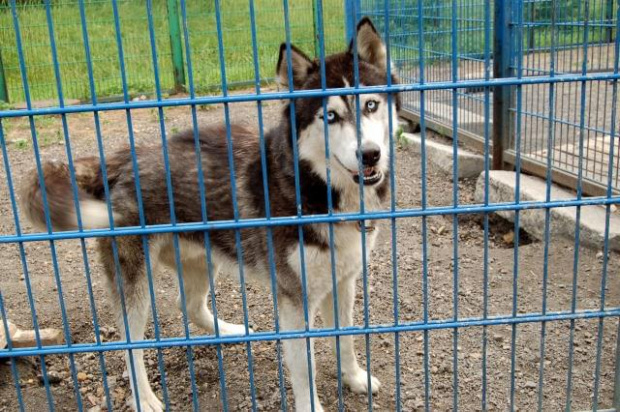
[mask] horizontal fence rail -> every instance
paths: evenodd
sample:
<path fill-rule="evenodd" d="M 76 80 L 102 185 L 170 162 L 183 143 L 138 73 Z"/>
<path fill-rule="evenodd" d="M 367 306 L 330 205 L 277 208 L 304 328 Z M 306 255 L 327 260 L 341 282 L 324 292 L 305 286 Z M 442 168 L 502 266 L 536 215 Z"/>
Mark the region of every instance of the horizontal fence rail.
<path fill-rule="evenodd" d="M 618 82 L 620 78 L 620 4 L 615 0 L 560 1 L 556 0 L 360 0 L 262 1 L 0 0 L 0 261 L 0 410 L 120 410 L 128 403 L 137 410 L 384 410 L 620 410 L 620 259 L 618 151 Z M 387 107 L 380 126 L 385 128 L 385 202 L 376 204 L 363 149 L 377 129 L 367 129 L 373 112 L 369 102 Z M 459 179 L 460 150 L 474 141 L 482 171 L 476 179 Z M 493 168 L 514 171 L 508 196 L 497 200 Z M 431 144 L 446 140 L 452 156 L 448 174 L 436 164 Z M 527 172 L 543 176 L 543 200 L 526 199 Z M 354 176 L 340 158 L 341 141 L 354 134 L 351 147 L 359 171 Z M 559 199 L 552 188 L 557 172 L 570 176 L 576 193 Z M 407 137 L 394 112 L 398 98 L 402 116 L 419 124 L 419 136 Z M 334 72 L 329 54 L 349 50 L 350 72 Z M 380 36 L 385 47 L 370 55 L 359 46 Z M 313 88 L 299 83 L 300 67 L 315 75 Z M 61 193 L 49 170 L 63 170 L 66 186 Z M 37 228 L 26 218 L 38 212 L 26 202 L 42 202 Z M 99 204 L 96 227 L 90 228 L 93 206 L 85 197 Z M 189 142 L 181 157 L 173 146 L 182 138 Z M 350 119 L 334 110 L 340 104 L 351 108 Z M 45 341 L 50 327 L 58 333 L 54 342 Z M 185 177 L 196 175 L 194 186 L 182 186 Z M 158 165 L 156 180 L 145 171 Z M 96 195 L 84 190 L 96 180 Z M 276 149 L 291 157 L 273 158 Z M 189 205 L 198 213 L 188 218 Z"/>

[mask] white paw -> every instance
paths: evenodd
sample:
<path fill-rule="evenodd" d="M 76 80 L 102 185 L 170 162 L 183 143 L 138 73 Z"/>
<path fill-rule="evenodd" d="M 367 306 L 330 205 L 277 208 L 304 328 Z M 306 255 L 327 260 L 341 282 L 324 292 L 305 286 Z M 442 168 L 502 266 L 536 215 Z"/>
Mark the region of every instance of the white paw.
<path fill-rule="evenodd" d="M 164 412 L 164 407 L 162 403 L 152 391 L 150 391 L 147 393 L 140 392 L 140 412 Z M 138 411 L 134 397 L 133 397 L 127 402 L 131 409 L 135 411 Z"/>
<path fill-rule="evenodd" d="M 220 320 L 218 323 L 219 331 L 221 336 L 240 335 L 245 335 L 245 326 L 241 324 L 233 324 L 225 322 Z M 254 333 L 253 328 L 248 328 L 249 334 Z"/>
<path fill-rule="evenodd" d="M 343 374 L 343 382 L 350 388 L 352 392 L 359 393 L 368 393 L 368 375 L 365 369 L 359 368 L 356 372 L 349 374 Z M 378 392 L 381 386 L 381 384 L 379 380 L 373 376 L 371 376 L 370 380 L 372 392 L 374 394 Z"/>

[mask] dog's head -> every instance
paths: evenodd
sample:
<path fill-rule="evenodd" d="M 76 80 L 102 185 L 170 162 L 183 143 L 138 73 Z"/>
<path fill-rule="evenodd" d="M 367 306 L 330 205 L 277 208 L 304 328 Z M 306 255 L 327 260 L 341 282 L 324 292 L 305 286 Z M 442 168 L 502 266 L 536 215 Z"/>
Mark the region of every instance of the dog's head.
<path fill-rule="evenodd" d="M 299 158 L 309 163 L 314 173 L 326 179 L 326 150 L 325 137 L 328 136 L 332 185 L 342 188 L 359 184 L 360 174 L 365 185 L 370 186 L 380 184 L 388 170 L 389 158 L 389 127 L 391 115 L 393 133 L 397 127 L 397 112 L 400 106 L 397 94 L 389 97 L 385 93 L 359 94 L 359 99 L 354 96 L 331 96 L 325 98 L 325 108 L 321 97 L 298 99 L 295 104 L 295 111 Z M 393 85 L 398 82 L 388 65 L 385 45 L 369 18 L 364 18 L 358 23 L 356 39 L 345 52 L 325 57 L 325 86 L 330 89 L 355 86 L 354 47 L 357 51 L 360 87 L 387 85 L 389 75 Z M 295 90 L 322 89 L 321 65 L 318 60 L 312 60 L 295 46 L 282 44 L 277 69 L 277 79 L 286 89 L 292 85 Z M 287 55 L 290 46 L 290 61 Z"/>

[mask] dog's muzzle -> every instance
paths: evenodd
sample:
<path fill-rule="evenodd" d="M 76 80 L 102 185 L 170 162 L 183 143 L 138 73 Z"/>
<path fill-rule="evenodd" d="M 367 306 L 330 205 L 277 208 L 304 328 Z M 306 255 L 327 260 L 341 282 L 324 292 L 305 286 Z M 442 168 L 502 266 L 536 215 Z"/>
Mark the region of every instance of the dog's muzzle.
<path fill-rule="evenodd" d="M 363 185 L 372 185 L 376 184 L 381 181 L 383 177 L 383 173 L 376 167 L 365 167 L 362 174 L 363 180 Z M 360 173 L 354 171 L 353 177 L 354 181 L 359 184 L 360 180 Z"/>
<path fill-rule="evenodd" d="M 336 155 L 334 157 L 341 166 L 351 174 L 354 181 L 358 184 L 360 183 L 360 177 L 362 177 L 362 181 L 364 185 L 370 186 L 379 183 L 383 177 L 383 173 L 378 166 L 365 166 L 362 171 L 362 173 L 350 169 L 345 166 Z"/>

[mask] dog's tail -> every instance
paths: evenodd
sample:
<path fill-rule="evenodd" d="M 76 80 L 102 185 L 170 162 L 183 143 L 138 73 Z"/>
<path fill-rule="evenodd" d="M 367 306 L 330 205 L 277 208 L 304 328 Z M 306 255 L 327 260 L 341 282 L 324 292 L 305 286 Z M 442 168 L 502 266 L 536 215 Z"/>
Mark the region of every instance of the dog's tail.
<path fill-rule="evenodd" d="M 44 200 L 38 172 L 35 170 L 31 172 L 24 182 L 21 193 L 21 205 L 26 216 L 38 229 L 47 230 L 47 224 L 46 209 L 53 230 L 73 230 L 78 229 L 78 214 L 76 210 L 74 193 L 69 166 L 65 163 L 57 161 L 49 161 L 42 164 L 42 170 L 46 196 Z M 95 157 L 80 158 L 74 162 L 75 179 L 77 184 L 77 194 L 79 202 L 79 213 L 82 226 L 85 229 L 109 227 L 109 217 L 107 205 L 103 199 L 103 182 L 100 171 L 100 160 Z"/>

